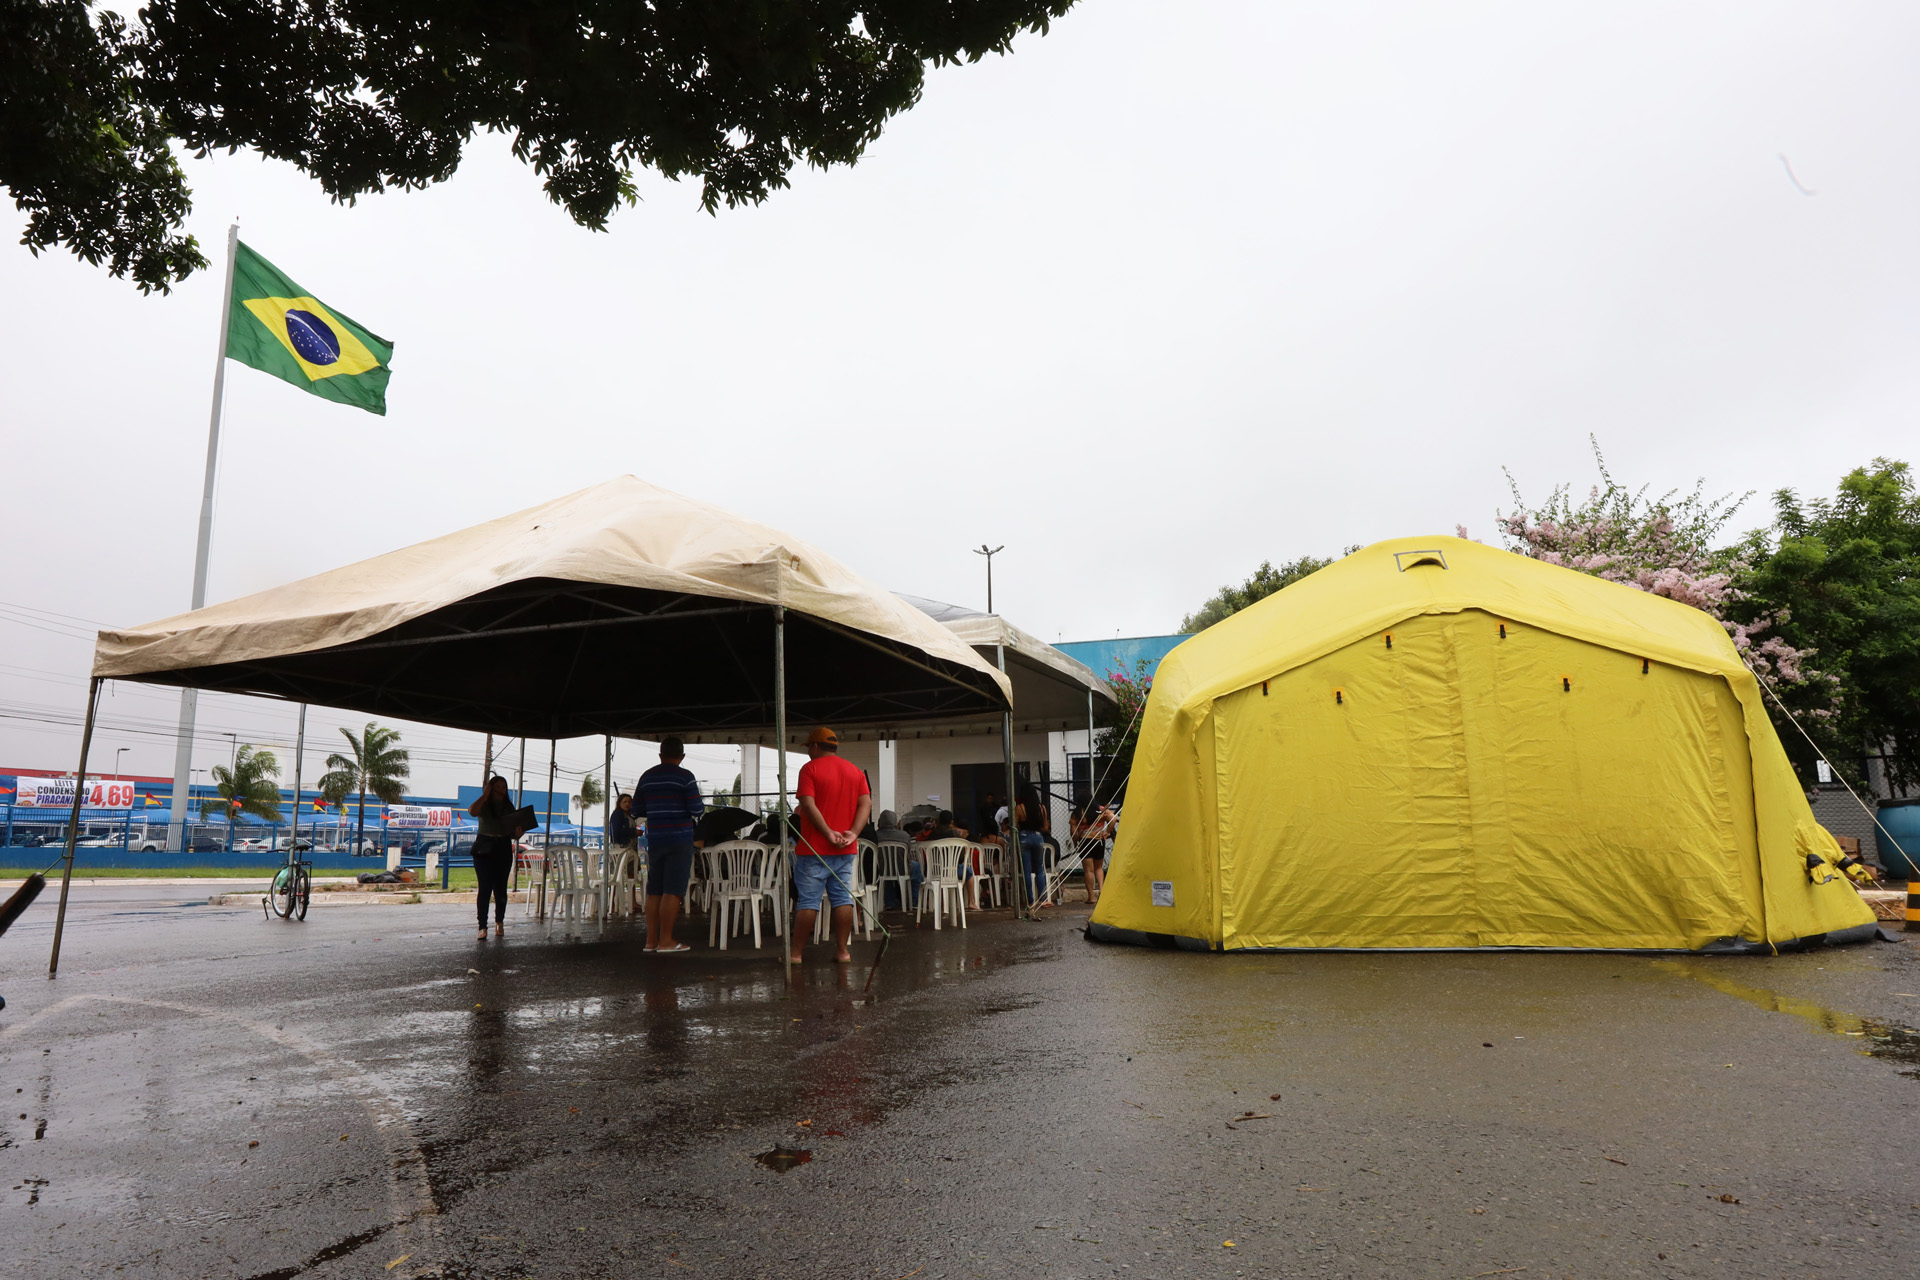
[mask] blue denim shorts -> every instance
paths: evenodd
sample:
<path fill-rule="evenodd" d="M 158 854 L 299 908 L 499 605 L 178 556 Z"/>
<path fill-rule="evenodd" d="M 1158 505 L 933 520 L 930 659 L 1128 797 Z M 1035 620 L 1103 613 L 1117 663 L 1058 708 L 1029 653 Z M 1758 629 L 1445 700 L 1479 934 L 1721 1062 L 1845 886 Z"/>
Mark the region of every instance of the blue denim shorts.
<path fill-rule="evenodd" d="M 793 859 L 794 870 L 793 875 L 797 898 L 796 910 L 817 910 L 823 893 L 833 907 L 852 906 L 851 885 L 854 853 L 838 855 L 797 854 Z"/>
<path fill-rule="evenodd" d="M 648 897 L 667 895 L 686 898 L 693 866 L 694 848 L 692 842 L 674 843 L 655 841 L 649 852 L 645 893 Z"/>

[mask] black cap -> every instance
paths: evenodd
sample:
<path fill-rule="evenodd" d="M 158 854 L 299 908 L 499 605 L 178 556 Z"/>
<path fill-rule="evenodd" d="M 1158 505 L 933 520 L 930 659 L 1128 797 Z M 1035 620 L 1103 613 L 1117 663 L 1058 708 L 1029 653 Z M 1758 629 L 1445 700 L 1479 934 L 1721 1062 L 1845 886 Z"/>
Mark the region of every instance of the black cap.
<path fill-rule="evenodd" d="M 660 746 L 660 752 L 661 756 L 684 757 L 685 751 L 683 742 L 678 737 L 669 737 L 662 740 Z"/>

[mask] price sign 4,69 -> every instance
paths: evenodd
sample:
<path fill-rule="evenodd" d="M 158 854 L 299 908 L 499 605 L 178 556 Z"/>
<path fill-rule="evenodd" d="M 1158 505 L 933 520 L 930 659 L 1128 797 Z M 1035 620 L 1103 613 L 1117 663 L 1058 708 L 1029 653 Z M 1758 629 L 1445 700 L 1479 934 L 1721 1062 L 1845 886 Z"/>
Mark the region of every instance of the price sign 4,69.
<path fill-rule="evenodd" d="M 102 808 L 130 808 L 134 800 L 134 783 L 119 781 L 94 780 L 89 782 L 84 803 L 87 807 Z"/>

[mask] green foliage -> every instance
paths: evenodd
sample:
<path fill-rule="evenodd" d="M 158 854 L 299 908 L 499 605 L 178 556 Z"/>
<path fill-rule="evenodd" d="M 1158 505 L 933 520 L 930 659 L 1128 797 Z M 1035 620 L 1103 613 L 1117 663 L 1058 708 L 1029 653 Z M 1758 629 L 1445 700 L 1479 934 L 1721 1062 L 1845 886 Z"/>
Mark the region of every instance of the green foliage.
<path fill-rule="evenodd" d="M 1744 550 L 1748 565 L 1737 581 L 1744 598 L 1736 607 L 1748 616 L 1772 615 L 1775 629 L 1788 643 L 1810 651 L 1832 688 L 1782 688 L 1780 692 L 1834 763 L 1852 775 L 1863 755 L 1886 752 L 1889 780 L 1901 790 L 1920 788 L 1920 504 L 1908 464 L 1881 458 L 1844 476 L 1834 497 L 1804 501 L 1789 489 L 1774 495 L 1776 516 L 1772 529 L 1750 536 Z M 1813 751 L 1797 731 L 1783 724 L 1780 736 L 1804 779 L 1813 777 Z"/>
<path fill-rule="evenodd" d="M 1074 0 L 768 0 L 748 5 L 689 0 L 481 5 L 389 0 L 153 0 L 139 11 L 144 27 L 130 36 L 112 14 L 90 23 L 81 0 L 0 0 L 0 181 L 39 212 L 28 242 L 37 248 L 58 242 L 161 290 L 202 263 L 192 241 L 167 238 L 187 210 L 187 193 L 165 145 L 170 134 L 198 155 L 246 148 L 299 166 L 338 202 L 391 188 L 415 189 L 449 179 L 476 131 L 500 132 L 577 223 L 600 231 L 618 206 L 636 201 L 635 169 L 701 180 L 703 208 L 757 203 L 787 184 L 793 165 L 854 164 L 890 118 L 918 103 L 927 65 L 978 60 L 1068 11 Z"/>
<path fill-rule="evenodd" d="M 589 808 L 601 805 L 605 802 L 606 796 L 601 776 L 595 773 L 587 773 L 582 778 L 579 792 L 576 798 L 583 813 Z"/>
<path fill-rule="evenodd" d="M 246 813 L 269 822 L 279 822 L 278 761 L 271 751 L 257 751 L 250 743 L 238 747 L 231 767 L 214 765 L 211 772 L 218 798 L 202 800 L 200 811 L 202 819 L 222 819 L 231 826 L 239 813 Z"/>
<path fill-rule="evenodd" d="M 356 842 L 364 841 L 366 796 L 369 791 L 388 804 L 402 803 L 404 796 L 403 784 L 410 776 L 409 753 L 398 745 L 401 736 L 398 731 L 369 722 L 360 736 L 356 736 L 343 727 L 339 730 L 348 743 L 351 754 L 332 753 L 326 759 L 326 769 L 317 785 L 322 795 L 337 809 L 351 793 L 358 795 L 358 820 L 356 826 Z"/>
<path fill-rule="evenodd" d="M 1141 726 L 1153 679 L 1144 660 L 1138 660 L 1132 673 L 1121 670 L 1109 671 L 1105 677 L 1117 705 L 1110 708 L 1102 707 L 1097 711 L 1094 759 L 1095 799 L 1098 803 L 1112 803 L 1122 798 L 1130 775 Z"/>
<path fill-rule="evenodd" d="M 1196 613 L 1184 618 L 1180 630 L 1188 634 L 1200 632 L 1245 608 L 1331 564 L 1333 560 L 1304 555 L 1277 568 L 1265 560 L 1243 584 L 1222 586 Z"/>
<path fill-rule="evenodd" d="M 206 263 L 193 238 L 176 233 L 189 208 L 189 192 L 170 146 L 170 135 L 160 108 L 149 99 L 139 65 L 140 43 L 117 13 L 104 12 L 94 21 L 84 0 L 0 0 L 0 179 L 28 220 L 21 242 L 34 254 L 62 243 L 91 265 L 107 264 L 112 276 L 131 277 L 143 292 L 167 289 Z"/>

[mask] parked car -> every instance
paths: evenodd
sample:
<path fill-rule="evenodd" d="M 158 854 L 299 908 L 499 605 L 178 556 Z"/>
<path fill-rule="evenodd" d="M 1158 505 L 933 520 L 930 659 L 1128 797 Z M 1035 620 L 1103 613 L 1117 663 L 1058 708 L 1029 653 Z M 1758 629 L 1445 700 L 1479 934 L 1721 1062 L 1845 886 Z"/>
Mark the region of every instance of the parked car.
<path fill-rule="evenodd" d="M 223 852 L 225 848 L 224 842 L 217 837 L 197 836 L 190 839 L 189 844 L 189 851 L 195 853 L 214 853 Z"/>
<path fill-rule="evenodd" d="M 131 851 L 140 852 L 161 852 L 165 850 L 166 844 L 164 837 L 151 836 L 133 837 L 126 847 Z"/>

